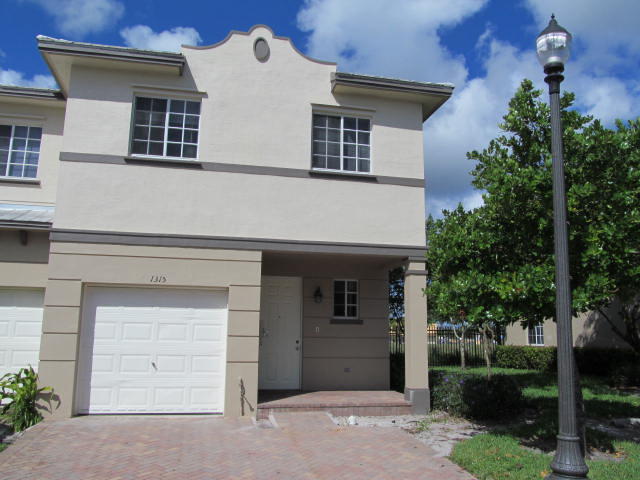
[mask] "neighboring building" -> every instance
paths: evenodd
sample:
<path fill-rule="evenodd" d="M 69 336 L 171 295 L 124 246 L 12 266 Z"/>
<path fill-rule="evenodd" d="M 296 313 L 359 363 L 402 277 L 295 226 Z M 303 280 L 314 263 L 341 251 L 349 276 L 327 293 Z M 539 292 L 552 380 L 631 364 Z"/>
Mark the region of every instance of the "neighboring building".
<path fill-rule="evenodd" d="M 589 312 L 572 318 L 572 329 L 574 346 L 579 347 L 612 348 L 627 349 L 631 347 L 614 333 L 609 324 L 598 312 Z M 557 325 L 551 318 L 541 324 L 530 327 L 524 327 L 519 324 L 510 325 L 506 328 L 505 345 L 557 346 Z M 607 314 L 621 331 L 626 330 L 617 312 L 617 305 L 614 304 L 613 308 L 608 309 Z"/>
<path fill-rule="evenodd" d="M 60 87 L 60 91 L 0 87 L 0 159 L 0 192 L 0 343 L 6 371 L 35 361 L 38 350 L 40 383 L 56 388 L 55 415 L 68 416 L 80 413 L 218 412 L 233 416 L 252 412 L 259 389 L 388 389 L 388 271 L 406 264 L 405 293 L 406 331 L 406 396 L 418 412 L 428 408 L 424 250 L 424 184 L 422 123 L 450 97 L 453 87 L 336 72 L 336 64 L 306 58 L 285 38 L 274 36 L 269 27 L 257 26 L 247 33 L 233 32 L 223 42 L 207 47 L 183 47 L 182 53 L 155 52 L 38 37 L 38 46 Z"/>

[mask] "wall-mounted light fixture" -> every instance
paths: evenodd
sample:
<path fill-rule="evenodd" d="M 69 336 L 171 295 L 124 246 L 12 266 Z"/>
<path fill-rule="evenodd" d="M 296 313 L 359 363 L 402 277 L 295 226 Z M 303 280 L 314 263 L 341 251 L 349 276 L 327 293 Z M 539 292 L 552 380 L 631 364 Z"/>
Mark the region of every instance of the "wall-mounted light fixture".
<path fill-rule="evenodd" d="M 313 297 L 314 295 L 314 299 L 315 303 L 321 303 L 323 299 L 323 294 L 320 287 L 318 286 L 315 291 Z"/>

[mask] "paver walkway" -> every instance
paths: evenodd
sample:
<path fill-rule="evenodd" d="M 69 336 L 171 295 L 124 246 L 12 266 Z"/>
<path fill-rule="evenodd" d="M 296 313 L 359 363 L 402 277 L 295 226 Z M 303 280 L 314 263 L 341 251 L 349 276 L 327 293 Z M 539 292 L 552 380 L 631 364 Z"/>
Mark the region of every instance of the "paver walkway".
<path fill-rule="evenodd" d="M 142 480 L 280 479 L 367 479 L 385 479 L 472 480 L 471 476 L 446 459 L 435 457 L 433 450 L 399 429 L 346 427 L 337 426 L 323 413 L 285 414 L 276 415 L 275 425 L 257 426 L 249 419 L 232 419 L 204 416 L 91 416 L 44 423 L 32 428 L 0 455 L 0 477 L 5 480 Z"/>

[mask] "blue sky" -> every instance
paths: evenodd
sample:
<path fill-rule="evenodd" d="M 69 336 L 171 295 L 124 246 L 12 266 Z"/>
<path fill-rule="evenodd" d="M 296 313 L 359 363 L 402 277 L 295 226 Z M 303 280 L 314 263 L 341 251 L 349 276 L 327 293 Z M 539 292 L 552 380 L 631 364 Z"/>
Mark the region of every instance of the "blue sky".
<path fill-rule="evenodd" d="M 553 12 L 561 24 L 574 34 L 574 53 L 567 67 L 564 87 L 577 93 L 577 108 L 611 124 L 615 118 L 630 119 L 640 116 L 640 37 L 637 33 L 640 2 L 629 0 L 365 0 L 258 1 L 174 0 L 0 0 L 0 17 L 6 19 L 0 34 L 0 83 L 52 87 L 56 86 L 37 50 L 35 36 L 39 34 L 79 41 L 153 49 L 178 50 L 181 43 L 206 45 L 222 40 L 230 30 L 246 31 L 256 23 L 271 25 L 276 34 L 290 37 L 302 51 L 320 59 L 337 61 L 339 70 L 417 80 L 454 83 L 457 87 L 451 100 L 425 124 L 425 160 L 428 210 L 437 216 L 441 208 L 453 208 L 460 201 L 468 208 L 481 204 L 481 194 L 471 188 L 469 172 L 474 164 L 466 158 L 466 151 L 484 148 L 499 132 L 497 125 L 522 77 L 531 79 L 544 89 L 543 74 L 533 52 L 535 38 Z"/>

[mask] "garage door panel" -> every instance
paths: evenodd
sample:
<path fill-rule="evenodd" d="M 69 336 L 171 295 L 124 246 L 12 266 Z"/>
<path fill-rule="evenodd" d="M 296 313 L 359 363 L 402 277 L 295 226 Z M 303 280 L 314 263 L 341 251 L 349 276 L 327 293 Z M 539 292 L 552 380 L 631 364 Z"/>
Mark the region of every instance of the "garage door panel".
<path fill-rule="evenodd" d="M 226 352 L 227 305 L 225 292 L 127 288 L 89 288 L 87 292 L 83 315 L 83 330 L 81 350 L 87 361 L 81 361 L 78 399 L 79 413 L 161 413 L 222 412 L 224 404 L 224 380 Z"/>
<path fill-rule="evenodd" d="M 43 306 L 44 291 L 35 289 L 0 289 L 0 377 L 8 373 L 17 371 L 30 365 L 37 371 L 42 330 Z"/>

